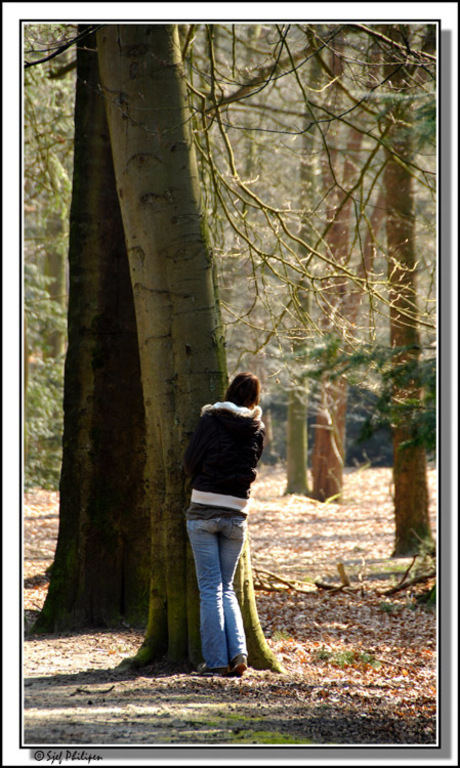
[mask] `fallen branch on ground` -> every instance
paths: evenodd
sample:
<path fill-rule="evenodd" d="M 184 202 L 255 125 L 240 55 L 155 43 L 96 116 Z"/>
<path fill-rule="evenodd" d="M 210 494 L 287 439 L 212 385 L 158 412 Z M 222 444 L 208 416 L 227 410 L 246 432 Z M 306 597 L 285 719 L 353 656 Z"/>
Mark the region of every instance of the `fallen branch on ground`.
<path fill-rule="evenodd" d="M 328 590 L 332 592 L 336 592 L 341 591 L 344 589 L 344 585 L 329 584 L 329 583 L 321 581 L 322 580 L 318 579 L 314 581 L 314 583 L 317 588 L 322 589 Z"/>
<path fill-rule="evenodd" d="M 263 569 L 254 568 L 254 572 L 261 585 L 261 588 L 267 591 L 282 591 L 283 587 L 275 587 L 273 582 L 278 582 L 297 592 L 310 592 L 313 590 L 298 586 L 299 582 L 290 580 L 284 577 Z M 261 574 L 265 575 L 272 582 L 268 584 L 261 578 Z"/>
<path fill-rule="evenodd" d="M 315 590 L 300 585 L 298 581 L 289 579 L 267 570 L 258 568 L 254 568 L 254 588 L 266 591 L 282 592 L 290 589 L 299 593 L 310 593 Z M 361 579 L 359 585 L 353 587 L 342 563 L 338 562 L 337 567 L 340 576 L 341 584 L 332 584 L 324 581 L 319 577 L 315 579 L 313 583 L 318 589 L 327 590 L 331 593 L 344 592 L 351 594 L 357 592 L 364 593 L 364 586 Z M 418 576 L 406 581 L 407 576 L 415 563 L 416 556 L 405 572 L 398 584 L 386 590 L 375 590 L 379 595 L 392 595 L 409 587 L 427 581 L 436 575 L 436 571 L 432 570 L 424 574 Z M 276 583 L 282 586 L 275 586 Z"/>
<path fill-rule="evenodd" d="M 115 688 L 115 684 L 110 687 L 105 689 L 95 689 L 91 690 L 84 688 L 78 688 L 71 694 L 69 695 L 74 696 L 78 694 L 89 694 L 93 695 L 100 694 L 105 694 L 110 692 Z"/>
<path fill-rule="evenodd" d="M 318 579 L 314 582 L 317 587 L 321 589 L 327 589 L 333 592 L 346 591 L 347 593 L 363 589 L 362 584 L 362 580 L 359 588 L 357 587 L 352 587 L 350 580 L 345 570 L 344 564 L 341 562 L 337 562 L 337 567 L 341 581 L 340 585 L 329 584 Z"/>
<path fill-rule="evenodd" d="M 391 595 L 403 590 L 411 586 L 427 581 L 436 576 L 436 570 L 433 570 L 426 573 L 416 577 L 408 581 L 404 582 L 400 582 L 395 586 L 386 590 L 380 592 L 380 594 L 387 595 Z"/>
<path fill-rule="evenodd" d="M 341 585 L 327 583 L 318 579 L 313 582 L 319 589 L 323 589 L 328 590 L 332 593 L 339 592 L 353 593 L 358 591 L 362 592 L 363 589 L 362 584 L 358 587 L 349 586 L 345 584 L 339 584 Z"/>

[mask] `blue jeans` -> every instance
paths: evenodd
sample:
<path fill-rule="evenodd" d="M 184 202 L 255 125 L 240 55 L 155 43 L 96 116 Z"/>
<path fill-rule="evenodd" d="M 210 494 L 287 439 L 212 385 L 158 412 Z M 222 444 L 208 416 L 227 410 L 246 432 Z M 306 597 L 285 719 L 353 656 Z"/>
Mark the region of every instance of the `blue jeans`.
<path fill-rule="evenodd" d="M 238 562 L 243 548 L 247 526 L 247 520 L 236 517 L 216 517 L 211 519 L 187 520 L 187 530 L 195 561 L 200 597 L 200 622 L 203 657 L 208 668 L 226 667 L 239 653 L 247 654 L 246 641 L 240 607 L 234 591 L 233 582 Z"/>

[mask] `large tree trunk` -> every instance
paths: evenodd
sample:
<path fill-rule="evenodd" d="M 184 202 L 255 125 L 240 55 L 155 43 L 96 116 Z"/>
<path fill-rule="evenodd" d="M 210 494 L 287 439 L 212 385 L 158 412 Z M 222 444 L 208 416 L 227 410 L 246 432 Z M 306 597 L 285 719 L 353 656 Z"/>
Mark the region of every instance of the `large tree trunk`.
<path fill-rule="evenodd" d="M 152 575 L 150 613 L 145 640 L 134 662 L 142 665 L 166 652 L 171 661 L 200 661 L 198 596 L 195 571 L 187 540 L 184 513 L 190 496 L 182 467 L 182 458 L 203 404 L 221 398 L 226 382 L 224 345 L 214 285 L 212 260 L 200 207 L 199 181 L 188 115 L 177 27 L 170 25 L 108 25 L 98 33 L 99 61 L 110 129 L 117 185 L 127 242 L 137 321 L 145 408 L 150 440 L 147 464 L 152 477 Z M 265 666 L 274 666 L 277 660 L 264 648 Z"/>
<path fill-rule="evenodd" d="M 387 203 L 387 215 L 386 224 L 388 255 L 388 277 L 390 292 L 390 342 L 393 349 L 402 351 L 393 359 L 395 370 L 418 361 L 420 356 L 420 339 L 418 323 L 417 290 L 416 282 L 417 262 L 415 250 L 415 211 L 412 186 L 412 173 L 404 161 L 410 161 L 412 156 L 411 139 L 404 120 L 407 103 L 400 98 L 400 92 L 407 92 L 407 71 L 402 65 L 395 67 L 388 66 L 386 71 L 391 72 L 391 85 L 395 92 L 396 99 L 393 114 L 393 125 L 389 137 L 391 149 L 387 151 L 387 162 L 384 173 L 384 181 Z M 419 551 L 422 542 L 431 539 L 428 509 L 428 498 L 425 448 L 412 442 L 413 435 L 407 419 L 396 417 L 393 433 L 393 450 L 394 454 L 393 473 L 395 513 L 395 541 L 394 556 L 410 555 Z M 421 390 L 416 381 L 406 381 L 401 385 L 395 377 L 393 391 L 393 403 L 395 414 L 407 405 L 421 400 Z M 388 35 L 397 37 L 399 32 L 394 28 L 389 28 Z"/>
<path fill-rule="evenodd" d="M 121 218 L 116 190 L 104 104 L 98 89 L 98 71 L 94 38 L 87 49 L 79 48 L 77 56 L 77 87 L 75 113 L 75 151 L 69 251 L 70 280 L 69 293 L 69 339 L 65 370 L 63 462 L 60 486 L 60 521 L 57 547 L 47 599 L 36 625 L 37 630 L 50 631 L 87 626 L 116 626 L 121 618 L 130 623 L 145 626 L 148 606 L 150 525 L 143 476 L 145 427 L 133 301 Z"/>

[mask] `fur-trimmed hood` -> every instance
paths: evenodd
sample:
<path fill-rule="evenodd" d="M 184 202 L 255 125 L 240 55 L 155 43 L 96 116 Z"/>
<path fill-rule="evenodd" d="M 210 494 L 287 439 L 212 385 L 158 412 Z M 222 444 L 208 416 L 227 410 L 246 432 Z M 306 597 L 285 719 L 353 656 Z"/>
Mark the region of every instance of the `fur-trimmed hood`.
<path fill-rule="evenodd" d="M 234 404 L 233 402 L 227 401 L 222 402 L 217 402 L 213 404 L 209 404 L 202 407 L 201 411 L 201 415 L 215 411 L 226 411 L 235 416 L 252 419 L 256 421 L 261 421 L 262 415 L 262 408 L 257 405 L 252 409 Z"/>
<path fill-rule="evenodd" d="M 226 401 L 224 402 L 218 402 L 212 405 L 203 406 L 201 413 L 202 418 L 213 417 L 219 421 L 228 431 L 234 434 L 235 438 L 242 439 L 248 438 L 265 427 L 261 420 L 262 410 L 258 405 L 251 409 L 244 407 L 238 406 L 231 402 Z"/>

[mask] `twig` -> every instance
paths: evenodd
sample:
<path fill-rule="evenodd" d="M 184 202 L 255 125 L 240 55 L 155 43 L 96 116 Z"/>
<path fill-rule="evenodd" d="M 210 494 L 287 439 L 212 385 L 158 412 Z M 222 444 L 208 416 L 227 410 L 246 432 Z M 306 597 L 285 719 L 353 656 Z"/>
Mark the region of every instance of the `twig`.
<path fill-rule="evenodd" d="M 344 585 L 339 585 L 329 584 L 325 582 L 323 582 L 318 579 L 314 581 L 315 586 L 319 587 L 318 588 L 327 590 L 335 592 L 339 591 L 343 591 L 344 587 Z"/>
<path fill-rule="evenodd" d="M 298 592 L 310 592 L 311 590 L 301 588 L 297 586 L 297 582 L 292 581 L 278 575 L 269 571 L 262 569 L 254 568 L 254 571 L 257 576 L 263 585 L 263 581 L 260 578 L 259 574 L 263 574 L 274 580 L 286 585 L 288 587 Z M 269 589 L 277 589 L 274 587 L 269 585 Z"/>
<path fill-rule="evenodd" d="M 385 664 L 399 668 L 403 668 L 403 669 L 407 667 L 407 663 L 395 662 L 391 661 L 387 659 L 384 659 L 380 657 L 375 657 L 375 660 L 379 662 L 380 663 Z"/>
<path fill-rule="evenodd" d="M 265 591 L 286 592 L 287 588 L 283 586 L 275 587 L 271 582 L 270 584 L 263 581 L 262 580 L 259 575 L 256 575 L 258 581 L 254 581 L 254 588 Z"/>
<path fill-rule="evenodd" d="M 361 594 L 364 595 L 365 590 L 363 580 L 365 572 L 365 568 L 366 564 L 364 556 L 363 558 L 362 556 L 361 567 L 357 575 L 357 577 L 361 587 Z"/>
<path fill-rule="evenodd" d="M 342 562 L 338 562 L 337 567 L 341 581 L 342 585 L 345 586 L 350 586 L 351 584 L 349 578 L 346 573 L 344 565 Z"/>
<path fill-rule="evenodd" d="M 78 688 L 74 691 L 75 692 L 69 695 L 73 696 L 79 694 L 105 694 L 111 692 L 115 687 L 115 685 L 113 685 L 109 688 L 105 689 L 93 690 L 89 690 L 86 688 Z"/>
<path fill-rule="evenodd" d="M 331 592 L 331 593 L 344 592 L 348 594 L 352 594 L 357 592 L 363 589 L 362 585 L 359 587 L 348 586 L 344 584 L 339 585 L 335 584 L 330 584 L 317 580 L 314 583 L 318 588 L 327 590 Z"/>
<path fill-rule="evenodd" d="M 408 567 L 404 574 L 398 583 L 397 587 L 398 586 L 402 585 L 408 575 L 414 564 L 419 554 L 415 554 L 413 557 L 412 561 Z"/>
<path fill-rule="evenodd" d="M 420 576 L 414 578 L 404 583 L 400 583 L 397 585 L 387 590 L 382 591 L 378 594 L 387 595 L 391 595 L 397 592 L 419 583 L 422 583 L 436 576 L 436 570 L 433 570 Z"/>
<path fill-rule="evenodd" d="M 31 603 L 33 605 L 40 611 L 42 610 L 42 606 L 38 604 L 32 600 L 29 599 L 29 603 Z M 26 609 L 24 610 L 32 610 L 30 609 L 24 608 Z"/>
<path fill-rule="evenodd" d="M 262 573 L 279 582 L 287 585 L 288 586 L 292 586 L 293 582 L 272 572 L 262 569 L 255 569 L 257 574 L 258 573 Z"/>
<path fill-rule="evenodd" d="M 55 51 L 47 56 L 35 61 L 27 62 L 24 65 L 24 69 L 49 61 L 62 53 L 72 46 L 72 45 L 80 43 L 84 38 L 93 33 L 96 32 L 104 26 L 103 24 L 99 25 L 89 25 L 88 29 L 85 30 L 74 38 L 69 42 L 62 45 Z"/>

